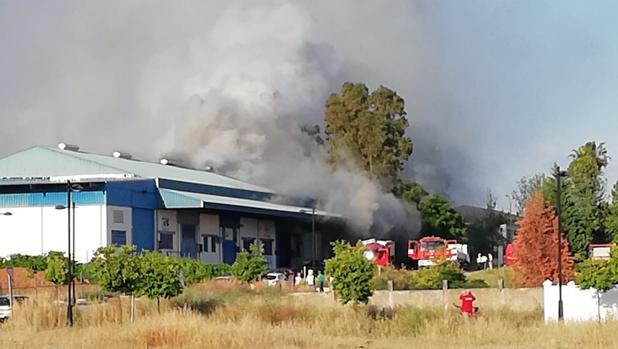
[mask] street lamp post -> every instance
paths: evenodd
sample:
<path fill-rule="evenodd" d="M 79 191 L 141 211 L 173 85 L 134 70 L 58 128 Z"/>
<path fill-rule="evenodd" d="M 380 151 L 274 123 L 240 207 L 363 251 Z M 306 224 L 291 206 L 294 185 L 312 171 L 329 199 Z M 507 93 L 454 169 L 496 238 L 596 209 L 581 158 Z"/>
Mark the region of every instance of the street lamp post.
<path fill-rule="evenodd" d="M 562 270 L 562 253 L 561 214 L 561 178 L 567 175 L 566 171 L 561 171 L 559 166 L 557 166 L 555 171 L 556 185 L 556 206 L 558 225 L 558 239 L 557 254 L 558 262 L 557 266 L 558 276 L 558 291 L 559 295 L 558 306 L 558 320 L 561 321 L 563 320 L 563 311 L 562 288 L 563 279 Z"/>
<path fill-rule="evenodd" d="M 73 273 L 74 273 L 73 269 L 75 253 L 75 204 L 71 199 L 72 192 L 81 190 L 83 188 L 78 184 L 72 184 L 68 179 L 66 188 L 67 192 L 67 202 L 66 206 L 62 205 L 57 205 L 55 208 L 59 210 L 66 209 L 67 211 L 67 241 L 68 239 L 67 256 L 67 318 L 66 323 L 68 327 L 73 327 L 73 300 L 74 294 Z M 73 221 L 71 218 L 71 207 L 73 210 Z M 73 237 L 72 239 L 71 232 L 73 230 Z M 70 228 L 73 223 L 73 229 Z M 73 246 L 71 243 L 73 240 Z"/>
<path fill-rule="evenodd" d="M 315 207 L 312 207 L 311 213 L 312 215 L 312 267 L 315 273 L 316 267 L 316 246 L 315 225 Z M 308 213 L 308 211 L 304 209 L 301 209 L 300 212 L 303 213 Z"/>
<path fill-rule="evenodd" d="M 9 304 L 12 310 L 14 311 L 13 302 L 14 304 L 13 287 L 13 262 L 11 257 L 11 264 L 7 269 L 8 284 L 9 294 Z M 13 216 L 12 212 L 8 211 L 4 212 L 0 212 L 0 216 Z"/>

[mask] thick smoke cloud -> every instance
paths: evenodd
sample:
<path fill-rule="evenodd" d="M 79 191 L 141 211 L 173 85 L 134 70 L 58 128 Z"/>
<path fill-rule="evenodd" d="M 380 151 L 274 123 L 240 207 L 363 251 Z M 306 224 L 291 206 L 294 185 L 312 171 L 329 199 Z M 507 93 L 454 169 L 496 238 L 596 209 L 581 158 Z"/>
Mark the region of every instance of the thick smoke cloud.
<path fill-rule="evenodd" d="M 30 110 L 22 110 L 18 118 L 28 122 L 20 131 L 46 119 L 55 125 L 45 137 L 61 136 L 75 143 L 76 137 L 84 149 L 98 148 L 107 151 L 118 148 L 148 158 L 167 153 L 189 160 L 197 169 L 208 165 L 223 173 L 272 188 L 286 195 L 317 198 L 322 208 L 346 216 L 354 228 L 367 234 L 372 226 L 377 234 L 398 227 L 413 229 L 400 203 L 390 194 L 385 193 L 351 164 L 334 172 L 324 163 L 325 149 L 315 144 L 301 130 L 302 126 L 322 123 L 324 100 L 347 78 L 343 75 L 344 55 L 326 34 L 320 34 L 317 23 L 311 12 L 293 5 L 275 2 L 249 6 L 234 4 L 216 10 L 217 14 L 190 33 L 165 34 L 168 38 L 165 45 L 150 31 L 152 24 L 142 28 L 128 28 L 138 12 L 127 15 L 124 29 L 130 32 L 124 39 L 120 28 L 108 28 L 102 23 L 86 26 L 87 39 L 80 48 L 87 50 L 78 61 L 83 67 L 50 67 L 64 72 L 59 80 L 51 79 L 52 92 L 60 95 L 34 102 Z M 92 130 L 91 124 L 107 139 L 103 143 L 95 138 L 83 141 L 82 130 Z M 141 49 L 132 48 L 129 42 L 144 35 L 146 40 Z M 178 15 L 178 22 L 167 20 L 170 29 L 184 21 L 193 19 Z M 83 17 L 64 14 L 84 26 Z M 110 78 L 110 70 L 119 73 Z"/>
<path fill-rule="evenodd" d="M 81 145 L 87 151 L 110 153 L 117 149 L 130 152 L 137 158 L 152 160 L 163 154 L 178 153 L 193 160 L 195 166 L 214 165 L 219 170 L 294 195 L 316 195 L 328 208 L 359 216 L 358 225 L 366 229 L 374 210 L 388 211 L 393 197 L 383 197 L 373 185 L 357 173 L 344 170 L 332 175 L 321 164 L 322 151 L 300 132 L 300 126 L 322 123 L 324 100 L 345 81 L 362 81 L 374 89 L 381 83 L 395 90 L 406 99 L 415 151 L 404 172 L 436 192 L 441 192 L 457 203 L 481 203 L 489 188 L 500 198 L 511 190 L 519 177 L 549 170 L 555 160 L 566 166 L 568 151 L 590 139 L 606 141 L 611 155 L 618 119 L 607 117 L 615 113 L 616 67 L 616 34 L 611 6 L 599 11 L 569 2 L 558 5 L 535 1 L 502 2 L 470 1 L 318 1 L 290 4 L 280 1 L 241 2 L 225 1 L 110 1 L 100 2 L 55 1 L 51 2 L 2 1 L 0 10 L 0 156 L 36 144 L 54 144 L 61 140 Z M 610 184 L 615 178 L 616 168 L 609 166 Z M 379 215 L 386 225 L 398 219 Z"/>

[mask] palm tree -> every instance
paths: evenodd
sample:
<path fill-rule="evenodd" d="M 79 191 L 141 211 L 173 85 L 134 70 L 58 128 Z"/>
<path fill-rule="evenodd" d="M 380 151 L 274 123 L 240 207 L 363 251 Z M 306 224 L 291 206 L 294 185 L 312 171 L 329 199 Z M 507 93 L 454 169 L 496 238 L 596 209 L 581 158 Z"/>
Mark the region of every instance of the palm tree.
<path fill-rule="evenodd" d="M 574 159 L 579 158 L 585 156 L 593 156 L 595 157 L 598 168 L 601 169 L 607 166 L 610 159 L 604 142 L 600 142 L 598 145 L 595 141 L 588 141 L 585 145 L 581 146 L 577 149 L 571 151 L 570 158 Z"/>

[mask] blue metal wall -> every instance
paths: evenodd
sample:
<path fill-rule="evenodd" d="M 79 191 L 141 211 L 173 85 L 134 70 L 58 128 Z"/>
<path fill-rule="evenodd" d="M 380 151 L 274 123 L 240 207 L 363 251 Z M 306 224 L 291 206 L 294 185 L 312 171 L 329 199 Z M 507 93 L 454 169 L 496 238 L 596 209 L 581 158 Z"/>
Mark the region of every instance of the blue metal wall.
<path fill-rule="evenodd" d="M 155 223 L 155 210 L 164 207 L 157 190 L 154 180 L 138 180 L 140 181 L 118 182 L 108 182 L 105 187 L 107 194 L 107 204 L 115 206 L 132 207 L 132 241 L 136 246 L 138 250 L 146 249 L 154 251 L 156 230 Z"/>

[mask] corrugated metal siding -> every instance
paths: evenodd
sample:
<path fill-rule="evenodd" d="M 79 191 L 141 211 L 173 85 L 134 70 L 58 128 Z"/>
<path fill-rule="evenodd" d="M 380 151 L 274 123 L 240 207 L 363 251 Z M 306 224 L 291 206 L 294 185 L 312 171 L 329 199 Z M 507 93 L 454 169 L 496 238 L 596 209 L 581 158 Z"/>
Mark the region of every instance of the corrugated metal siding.
<path fill-rule="evenodd" d="M 201 200 L 178 193 L 173 191 L 164 189 L 160 189 L 160 193 L 163 200 L 166 208 L 203 208 L 203 203 Z"/>
<path fill-rule="evenodd" d="M 137 181 L 117 182 L 110 182 L 106 183 L 105 188 L 107 192 L 107 202 L 109 205 L 124 206 L 128 206 L 136 208 L 144 208 L 151 209 L 162 208 L 163 204 L 160 199 L 158 190 L 154 180 L 141 180 Z"/>
<path fill-rule="evenodd" d="M 66 205 L 67 195 L 65 192 L 53 192 L 49 193 L 27 193 L 5 194 L 0 194 L 0 207 L 22 207 L 45 206 Z M 77 192 L 72 194 L 72 200 L 78 205 L 99 205 L 105 203 L 105 196 L 103 192 L 99 191 L 94 191 L 90 192 Z"/>
<path fill-rule="evenodd" d="M 135 244 L 140 251 L 145 249 L 148 250 L 153 251 L 155 247 L 154 234 L 155 236 L 154 215 L 154 210 L 150 209 L 136 208 L 132 208 L 132 222 L 133 226 L 132 233 L 133 244 Z"/>

